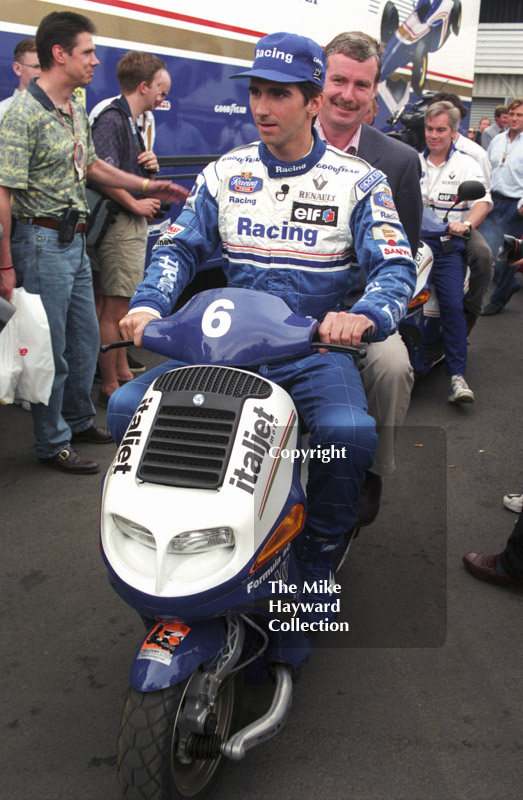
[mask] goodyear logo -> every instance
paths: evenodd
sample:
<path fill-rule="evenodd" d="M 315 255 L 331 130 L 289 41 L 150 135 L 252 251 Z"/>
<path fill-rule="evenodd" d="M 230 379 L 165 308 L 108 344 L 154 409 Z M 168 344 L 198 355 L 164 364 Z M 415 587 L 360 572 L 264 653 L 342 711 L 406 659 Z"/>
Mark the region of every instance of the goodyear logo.
<path fill-rule="evenodd" d="M 252 194 L 260 191 L 263 187 L 263 179 L 255 177 L 248 177 L 240 175 L 231 177 L 229 181 L 229 191 L 244 194 Z"/>

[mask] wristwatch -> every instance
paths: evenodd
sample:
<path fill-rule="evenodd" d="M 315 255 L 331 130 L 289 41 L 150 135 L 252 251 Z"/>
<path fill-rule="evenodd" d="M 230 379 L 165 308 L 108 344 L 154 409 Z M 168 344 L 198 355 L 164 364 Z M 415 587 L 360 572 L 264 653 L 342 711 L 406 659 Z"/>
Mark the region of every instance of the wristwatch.
<path fill-rule="evenodd" d="M 463 224 L 469 228 L 471 231 L 472 229 L 472 223 L 469 221 L 465 221 L 461 224 Z"/>

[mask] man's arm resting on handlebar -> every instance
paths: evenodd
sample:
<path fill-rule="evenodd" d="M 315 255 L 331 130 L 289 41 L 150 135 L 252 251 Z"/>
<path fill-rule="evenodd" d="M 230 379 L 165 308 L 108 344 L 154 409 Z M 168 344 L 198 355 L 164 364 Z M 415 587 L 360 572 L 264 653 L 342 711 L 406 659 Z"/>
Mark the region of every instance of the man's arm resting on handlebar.
<path fill-rule="evenodd" d="M 159 314 L 154 310 L 145 308 L 136 308 L 128 313 L 119 323 L 120 331 L 123 340 L 133 339 L 135 347 L 142 347 L 142 337 L 143 331 L 146 326 L 151 320 L 161 318 Z"/>
<path fill-rule="evenodd" d="M 375 330 L 375 325 L 367 316 L 360 314 L 354 314 L 342 311 L 343 312 L 330 312 L 326 315 L 319 328 L 319 337 L 321 342 L 357 346 L 360 344 L 363 333 L 370 328 L 373 334 Z M 328 352 L 320 349 L 319 352 Z"/>
<path fill-rule="evenodd" d="M 481 201 L 477 201 L 472 207 L 465 221 L 461 222 L 449 222 L 449 232 L 461 235 L 465 234 L 467 230 L 472 230 L 477 229 L 487 216 L 491 208 L 491 204 L 489 202 Z M 466 223 L 470 223 L 470 225 L 464 224 Z"/>

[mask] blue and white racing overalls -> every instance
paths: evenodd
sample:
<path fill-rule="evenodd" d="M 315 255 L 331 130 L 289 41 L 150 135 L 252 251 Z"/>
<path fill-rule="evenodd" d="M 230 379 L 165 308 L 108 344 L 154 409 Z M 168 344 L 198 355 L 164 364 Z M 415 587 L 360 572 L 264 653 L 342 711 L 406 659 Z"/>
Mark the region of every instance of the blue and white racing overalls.
<path fill-rule="evenodd" d="M 351 312 L 365 315 L 375 324 L 374 340 L 382 340 L 394 332 L 405 313 L 415 284 L 415 266 L 384 175 L 364 162 L 326 145 L 314 134 L 314 147 L 304 159 L 290 163 L 277 161 L 261 142 L 235 149 L 203 169 L 179 217 L 158 241 L 144 279 L 131 302 L 131 311 L 141 309 L 163 316 L 169 315 L 185 286 L 193 279 L 197 269 L 222 242 L 223 267 L 229 286 L 252 289 L 280 296 L 296 314 L 322 319 L 328 312 L 344 310 L 346 296 L 355 277 L 350 265 L 350 251 L 353 246 L 367 277 L 366 290 Z M 314 354 L 295 361 L 260 367 L 259 373 L 281 385 L 290 393 L 311 434 L 310 447 L 345 447 L 346 457 L 324 462 L 312 458 L 307 490 L 308 508 L 307 527 L 317 535 L 331 537 L 336 543 L 356 520 L 355 508 L 366 469 L 372 465 L 376 442 L 374 420 L 369 416 L 361 379 L 351 356 L 337 353 Z M 146 388 L 162 372 L 182 364 L 171 360 L 120 388 L 111 398 L 108 420 L 115 439 L 119 442 Z"/>

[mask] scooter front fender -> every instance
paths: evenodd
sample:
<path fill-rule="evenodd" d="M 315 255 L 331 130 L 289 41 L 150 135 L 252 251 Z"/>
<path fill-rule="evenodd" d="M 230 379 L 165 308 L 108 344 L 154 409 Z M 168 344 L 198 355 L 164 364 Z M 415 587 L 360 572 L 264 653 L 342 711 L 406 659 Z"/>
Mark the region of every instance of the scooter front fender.
<path fill-rule="evenodd" d="M 227 630 L 223 616 L 189 624 L 175 620 L 159 622 L 150 629 L 135 654 L 130 673 L 130 683 L 136 691 L 151 692 L 167 688 L 180 682 L 193 673 L 203 662 L 210 661 L 223 647 L 227 640 Z"/>

